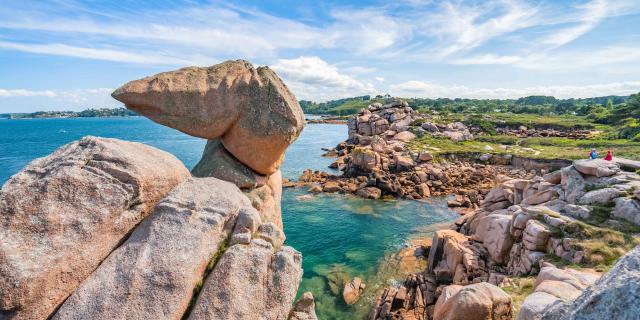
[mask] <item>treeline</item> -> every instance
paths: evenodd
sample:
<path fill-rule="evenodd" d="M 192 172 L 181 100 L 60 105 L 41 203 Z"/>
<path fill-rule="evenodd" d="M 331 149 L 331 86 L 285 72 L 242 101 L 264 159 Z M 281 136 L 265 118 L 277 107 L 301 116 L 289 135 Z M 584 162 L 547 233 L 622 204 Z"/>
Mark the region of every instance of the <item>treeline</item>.
<path fill-rule="evenodd" d="M 30 113 L 13 113 L 0 115 L 0 117 L 4 117 L 12 119 L 42 118 L 80 118 L 103 117 L 118 117 L 137 116 L 137 113 L 134 112 L 125 108 L 119 107 L 121 108 L 90 108 L 79 112 L 71 111 L 41 111 Z"/>
<path fill-rule="evenodd" d="M 609 96 L 575 99 L 560 99 L 550 96 L 530 96 L 517 99 L 487 99 L 439 98 L 435 99 L 425 98 L 404 98 L 412 108 L 421 112 L 447 114 L 513 114 L 551 116 L 561 116 L 565 115 L 578 116 L 592 123 L 608 125 L 615 127 L 620 138 L 640 140 L 640 93 L 629 96 Z M 314 114 L 348 115 L 354 114 L 360 109 L 374 102 L 383 102 L 388 96 L 361 96 L 335 100 L 319 103 L 308 101 L 299 101 L 305 113 Z"/>

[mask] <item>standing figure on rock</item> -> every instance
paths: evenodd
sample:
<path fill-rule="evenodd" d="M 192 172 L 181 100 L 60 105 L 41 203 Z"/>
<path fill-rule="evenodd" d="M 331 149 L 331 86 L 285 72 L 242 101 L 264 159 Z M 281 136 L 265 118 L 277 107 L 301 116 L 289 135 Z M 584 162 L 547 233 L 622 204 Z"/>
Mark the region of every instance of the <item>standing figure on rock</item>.
<path fill-rule="evenodd" d="M 593 160 L 597 159 L 598 155 L 598 154 L 595 148 L 593 148 L 589 154 L 589 159 Z"/>
<path fill-rule="evenodd" d="M 612 152 L 611 150 L 607 150 L 607 154 L 604 159 L 604 160 L 608 161 L 612 161 L 613 155 L 612 157 Z"/>

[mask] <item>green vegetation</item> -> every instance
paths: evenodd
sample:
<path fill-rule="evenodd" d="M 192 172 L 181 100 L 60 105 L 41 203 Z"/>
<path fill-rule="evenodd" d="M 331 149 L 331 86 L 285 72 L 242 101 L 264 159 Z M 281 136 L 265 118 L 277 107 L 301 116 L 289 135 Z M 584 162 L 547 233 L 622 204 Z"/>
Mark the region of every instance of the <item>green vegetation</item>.
<path fill-rule="evenodd" d="M 370 96 L 361 96 L 359 97 L 347 98 L 318 103 L 302 100 L 300 104 L 304 112 L 308 114 L 321 114 L 344 115 L 349 115 L 357 113 L 362 108 L 366 108 L 369 104 L 377 102 L 384 103 L 384 99 L 380 96 L 372 99 Z"/>
<path fill-rule="evenodd" d="M 228 243 L 226 241 L 221 243 L 218 249 L 207 265 L 201 279 L 195 286 L 193 290 L 192 296 L 189 302 L 187 309 L 183 315 L 182 319 L 187 319 L 191 312 L 201 290 L 203 286 L 204 281 L 213 270 L 220 259 L 228 247 Z"/>
<path fill-rule="evenodd" d="M 579 99 L 558 99 L 546 96 L 531 96 L 518 99 L 455 99 L 441 98 L 437 99 L 415 98 L 405 99 L 413 109 L 432 116 L 436 122 L 447 123 L 454 121 L 461 121 L 469 125 L 480 128 L 489 135 L 497 134 L 496 128 L 504 127 L 517 128 L 521 126 L 539 129 L 576 130 L 588 130 L 600 135 L 601 140 L 620 139 L 640 142 L 640 93 L 629 96 L 613 96 Z M 307 101 L 299 102 L 306 113 L 344 115 L 354 114 L 360 109 L 374 102 L 384 102 L 385 97 L 381 96 L 362 96 L 318 103 Z"/>
<path fill-rule="evenodd" d="M 571 160 L 587 158 L 587 151 L 593 148 L 604 150 L 611 148 L 617 156 L 640 161 L 640 142 L 621 139 L 609 140 L 603 139 L 598 136 L 592 139 L 573 139 L 553 137 L 537 138 L 520 138 L 513 136 L 502 135 L 488 136 L 479 136 L 474 140 L 469 141 L 455 142 L 443 137 L 436 137 L 424 134 L 419 136 L 408 144 L 410 149 L 417 152 L 427 150 L 435 156 L 445 154 L 488 153 L 496 155 L 509 154 L 535 159 L 562 159 Z"/>
<path fill-rule="evenodd" d="M 502 288 L 507 294 L 511 296 L 512 300 L 512 315 L 517 315 L 523 302 L 534 290 L 533 286 L 535 282 L 536 276 L 530 276 L 528 277 L 516 277 L 510 278 L 511 283 L 508 285 Z"/>
<path fill-rule="evenodd" d="M 40 111 L 32 113 L 20 113 L 4 114 L 7 118 L 14 119 L 44 118 L 66 118 L 89 117 L 116 117 L 137 116 L 137 113 L 124 108 L 116 108 L 112 109 L 108 108 L 101 108 L 97 109 L 91 108 L 79 112 L 69 111 Z"/>

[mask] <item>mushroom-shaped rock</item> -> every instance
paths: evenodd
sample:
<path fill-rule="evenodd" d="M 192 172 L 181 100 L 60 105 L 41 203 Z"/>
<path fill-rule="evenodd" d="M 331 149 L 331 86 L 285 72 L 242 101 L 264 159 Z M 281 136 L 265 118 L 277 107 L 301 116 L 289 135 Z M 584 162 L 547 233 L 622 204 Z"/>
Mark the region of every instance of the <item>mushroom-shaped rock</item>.
<path fill-rule="evenodd" d="M 269 174 L 275 172 L 282 162 L 286 148 L 298 137 L 304 125 L 303 113 L 297 100 L 280 78 L 268 67 L 255 67 L 249 62 L 242 60 L 235 60 L 204 68 L 200 67 L 190 67 L 163 73 L 130 82 L 117 89 L 111 96 L 124 103 L 126 107 L 156 122 L 197 137 L 208 139 L 220 138 L 224 147 L 240 161 L 260 174 Z"/>

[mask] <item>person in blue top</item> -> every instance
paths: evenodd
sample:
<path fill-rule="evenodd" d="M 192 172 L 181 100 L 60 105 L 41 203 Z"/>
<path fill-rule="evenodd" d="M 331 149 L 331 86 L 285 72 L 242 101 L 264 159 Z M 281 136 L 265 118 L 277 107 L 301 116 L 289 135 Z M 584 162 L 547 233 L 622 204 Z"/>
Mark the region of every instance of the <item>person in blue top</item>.
<path fill-rule="evenodd" d="M 589 154 L 589 158 L 593 160 L 598 158 L 598 154 L 595 148 L 593 148 Z"/>

